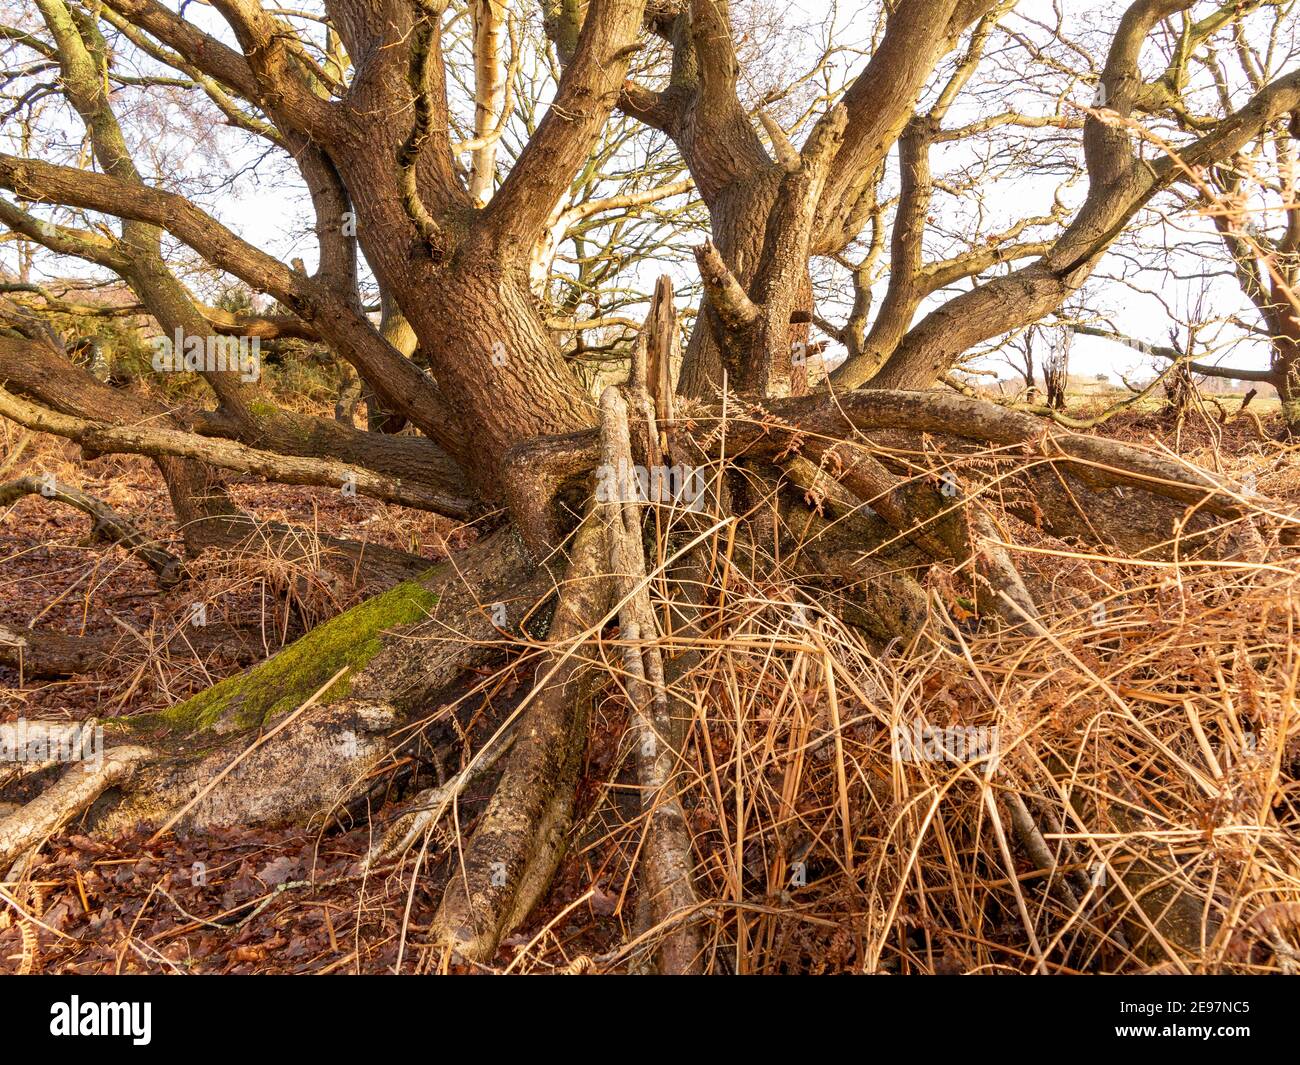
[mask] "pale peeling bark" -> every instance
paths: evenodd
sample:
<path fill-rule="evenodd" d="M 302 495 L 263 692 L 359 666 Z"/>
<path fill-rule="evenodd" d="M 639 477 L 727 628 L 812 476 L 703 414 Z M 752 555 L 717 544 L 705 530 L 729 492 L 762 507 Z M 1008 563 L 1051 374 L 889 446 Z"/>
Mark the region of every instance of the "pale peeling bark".
<path fill-rule="evenodd" d="M 57 782 L 31 802 L 0 820 L 0 869 L 5 869 L 25 852 L 43 841 L 72 819 L 87 809 L 107 788 L 127 782 L 139 767 L 154 758 L 154 752 L 141 746 L 122 746 L 106 752 L 98 762 L 86 761 L 72 765 Z"/>
<path fill-rule="evenodd" d="M 474 95 L 474 146 L 471 156 L 468 190 L 472 199 L 481 206 L 491 197 L 496 175 L 497 148 L 507 95 L 507 70 L 502 51 L 505 37 L 506 11 L 500 0 L 474 0 L 470 5 L 472 24 L 475 80 Z"/>

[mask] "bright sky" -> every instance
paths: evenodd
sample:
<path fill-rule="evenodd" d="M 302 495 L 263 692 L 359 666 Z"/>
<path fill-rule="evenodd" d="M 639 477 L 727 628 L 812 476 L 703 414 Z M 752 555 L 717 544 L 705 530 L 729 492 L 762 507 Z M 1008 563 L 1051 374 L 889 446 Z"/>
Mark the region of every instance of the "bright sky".
<path fill-rule="evenodd" d="M 1169 345 L 1172 324 L 1166 304 L 1186 316 L 1201 295 L 1201 285 L 1177 279 L 1178 262 L 1153 256 L 1160 272 L 1146 272 L 1136 279 L 1138 288 L 1150 290 L 1144 293 L 1131 286 L 1103 279 L 1123 272 L 1123 263 L 1111 254 L 1088 284 L 1089 307 L 1104 312 L 1120 332 L 1153 344 Z M 1086 29 L 1111 28 L 1128 5 L 1128 0 L 1021 0 L 1002 23 L 1015 30 L 1033 31 L 1032 22 L 1055 25 L 1059 8 L 1067 13 L 1066 32 L 1079 33 Z M 1152 377 L 1152 366 L 1168 364 L 1104 339 L 1075 335 L 1072 340 L 1070 366 L 1072 374 L 1090 377 L 1103 372 L 1118 384 L 1120 374 L 1139 379 Z M 1008 221 L 1027 214 L 1043 214 L 1051 205 L 1055 180 L 1022 177 L 1014 184 L 1002 183 L 988 198 L 992 211 L 1005 210 Z M 1240 312 L 1251 318 L 1248 302 L 1232 277 L 1221 276 L 1210 279 L 1203 314 L 1211 316 Z M 1222 342 L 1237 340 L 1226 356 L 1209 354 L 1203 360 L 1241 368 L 1264 368 L 1269 364 L 1267 344 L 1241 340 L 1241 331 L 1229 327 Z M 1183 217 L 1175 227 L 1164 226 L 1158 237 L 1165 248 L 1204 239 L 1217 246 L 1213 225 L 1205 218 Z M 838 10 L 837 25 L 852 28 L 854 3 L 831 4 L 831 0 L 792 0 L 790 7 L 811 22 L 823 20 L 833 10 Z M 1082 182 L 1067 193 L 1067 202 L 1076 205 L 1087 190 Z M 997 358 L 981 363 L 1007 377 L 1012 372 Z M 1009 106 L 1044 114 L 1041 100 L 1028 105 L 1013 100 Z M 963 122 L 960 103 L 954 107 L 946 126 L 957 126 Z M 939 153 L 931 153 L 937 177 L 940 172 Z M 1090 103 L 1080 88 L 1075 97 Z"/>

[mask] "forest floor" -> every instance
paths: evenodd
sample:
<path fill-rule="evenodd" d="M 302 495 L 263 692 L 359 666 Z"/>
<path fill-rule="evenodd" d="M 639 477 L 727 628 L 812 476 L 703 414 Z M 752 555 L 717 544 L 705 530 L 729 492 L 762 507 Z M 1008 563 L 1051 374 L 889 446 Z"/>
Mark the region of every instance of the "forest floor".
<path fill-rule="evenodd" d="M 420 943 L 440 896 L 408 863 L 363 875 L 359 860 L 416 782 L 391 765 L 391 803 L 310 828 L 180 832 L 153 843 L 145 836 L 93 840 L 75 823 L 46 844 L 31 874 L 41 913 L 34 942 L 13 923 L 0 933 L 0 972 L 373 973 L 422 971 L 436 962 Z M 203 558 L 191 566 L 192 578 L 173 590 L 159 591 L 146 568 L 115 547 L 88 542 L 85 514 L 29 496 L 0 513 L 0 624 L 39 627 L 70 635 L 112 635 L 119 641 L 110 666 L 94 674 L 43 682 L 0 667 L 0 722 L 39 719 L 74 721 L 128 716 L 162 709 L 248 665 L 198 652 L 179 640 L 160 651 L 160 637 L 191 625 L 197 603 L 207 624 L 231 622 L 253 627 L 265 655 L 358 600 L 365 590 L 314 578 L 303 585 L 298 570 L 262 550 Z M 548 968 L 607 952 L 632 935 L 635 914 L 625 846 L 590 824 L 581 845 L 572 848 L 546 904 L 523 932 L 505 943 L 493 969 L 535 966 L 525 947 L 544 937 Z M 434 517 L 322 489 L 282 487 L 233 480 L 232 495 L 257 517 L 416 553 L 434 562 L 469 535 Z M 1155 413 L 1127 414 L 1098 430 L 1125 440 L 1162 443 L 1191 461 L 1237 477 L 1254 471 L 1261 493 L 1300 505 L 1300 473 L 1270 419 L 1240 417 L 1221 425 L 1213 413 L 1192 415 L 1177 433 Z M 116 456 L 81 462 L 76 447 L 54 437 L 25 433 L 0 423 L 0 480 L 47 472 L 105 500 L 179 553 L 165 493 L 151 463 L 139 457 Z M 612 704 L 596 715 L 580 792 L 580 809 L 618 786 L 616 752 L 625 721 Z M 959 950 L 928 971 L 963 971 Z M 825 956 L 819 967 L 836 969 L 843 960 Z"/>
<path fill-rule="evenodd" d="M 317 827 L 307 833 L 272 830 L 178 833 L 151 846 L 146 835 L 106 841 L 82 835 L 75 824 L 47 844 L 30 876 L 43 904 L 37 958 L 26 960 L 17 924 L 0 930 L 0 974 L 30 967 L 38 972 L 389 973 L 398 965 L 399 929 L 406 930 L 404 972 L 419 962 L 418 942 L 439 897 L 394 874 L 359 875 L 361 860 L 390 813 L 376 809 L 373 816 Z M 262 658 L 365 597 L 367 589 L 291 563 L 251 541 L 245 551 L 216 553 L 188 563 L 190 578 L 176 588 L 160 590 L 147 568 L 113 545 L 91 542 L 88 516 L 32 495 L 0 511 L 0 625 L 117 640 L 111 660 L 94 673 L 52 680 L 23 677 L 17 669 L 0 666 L 0 723 L 35 719 L 68 722 L 124 717 L 161 710 L 253 664 L 219 647 L 208 653 L 190 641 L 198 606 L 205 625 L 236 625 L 250 630 Z M 476 534 L 435 516 L 322 488 L 283 486 L 234 477 L 231 498 L 261 521 L 280 522 L 311 532 L 407 551 L 435 563 Z M 79 448 L 55 436 L 27 433 L 0 421 L 0 480 L 47 473 L 106 502 L 169 550 L 182 554 L 163 483 L 151 461 L 134 455 L 79 461 Z M 434 782 L 401 776 L 401 795 Z M 333 886 L 293 886 L 303 881 L 341 881 Z"/>

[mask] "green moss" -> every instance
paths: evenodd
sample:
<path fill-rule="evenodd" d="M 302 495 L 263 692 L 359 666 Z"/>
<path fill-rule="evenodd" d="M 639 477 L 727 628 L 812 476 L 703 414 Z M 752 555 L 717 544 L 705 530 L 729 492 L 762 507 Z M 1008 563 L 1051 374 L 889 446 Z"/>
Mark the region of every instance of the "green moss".
<path fill-rule="evenodd" d="M 383 632 L 424 619 L 438 598 L 416 581 L 408 581 L 364 602 L 320 626 L 247 673 L 233 676 L 158 715 L 154 723 L 176 730 L 203 731 L 224 721 L 238 728 L 254 728 L 297 708 L 344 666 L 351 666 L 349 674 L 339 679 L 321 699 L 322 703 L 334 702 L 348 694 L 350 678 L 383 648 Z"/>

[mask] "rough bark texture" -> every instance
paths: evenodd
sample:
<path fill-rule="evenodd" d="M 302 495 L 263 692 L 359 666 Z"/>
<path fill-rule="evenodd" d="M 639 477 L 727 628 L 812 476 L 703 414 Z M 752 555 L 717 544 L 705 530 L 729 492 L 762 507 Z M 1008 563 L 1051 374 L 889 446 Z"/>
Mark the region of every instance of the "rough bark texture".
<path fill-rule="evenodd" d="M 592 514 L 585 519 L 574 538 L 570 559 L 549 634 L 554 649 L 540 659 L 532 691 L 521 708 L 520 734 L 505 764 L 502 777 L 467 846 L 454 859 L 454 871 L 431 930 L 435 941 L 464 958 L 482 962 L 493 956 L 502 937 L 531 911 L 548 884 L 561 856 L 570 819 L 579 763 L 585 743 L 585 716 L 580 707 L 581 667 L 580 644 L 597 632 L 609 607 L 611 588 L 602 548 L 605 536 L 602 518 Z"/>

